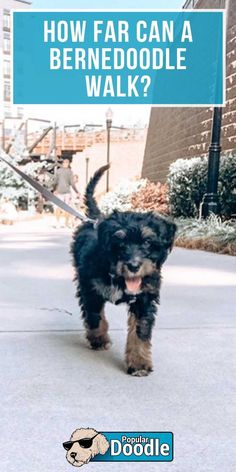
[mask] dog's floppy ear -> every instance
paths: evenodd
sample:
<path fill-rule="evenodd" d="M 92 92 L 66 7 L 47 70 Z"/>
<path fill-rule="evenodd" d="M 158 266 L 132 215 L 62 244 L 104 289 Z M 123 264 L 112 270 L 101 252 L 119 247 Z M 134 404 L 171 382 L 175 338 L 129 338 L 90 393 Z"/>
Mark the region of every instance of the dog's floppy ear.
<path fill-rule="evenodd" d="M 103 434 L 99 434 L 97 438 L 97 441 L 98 453 L 104 455 L 107 451 L 109 448 L 109 443 L 108 441 Z"/>
<path fill-rule="evenodd" d="M 114 212 L 112 217 L 103 220 L 98 226 L 98 240 L 100 245 L 102 249 L 108 252 L 111 250 L 112 243 L 116 240 L 118 241 L 124 239 L 126 235 L 125 231 L 123 231 L 120 227 L 120 225 L 116 222 L 115 215 L 116 213 Z"/>
<path fill-rule="evenodd" d="M 106 252 L 110 250 L 111 242 L 112 227 L 110 223 L 110 222 L 105 219 L 105 220 L 101 222 L 98 226 L 98 239 L 100 247 Z"/>
<path fill-rule="evenodd" d="M 171 251 L 173 247 L 175 235 L 177 228 L 176 224 L 170 220 L 156 213 L 154 213 L 154 221 L 153 221 L 156 228 L 156 234 L 158 235 L 159 239 L 159 243 L 167 250 Z"/>
<path fill-rule="evenodd" d="M 177 228 L 176 224 L 171 221 L 166 220 L 167 230 L 167 234 L 165 240 L 166 238 L 166 243 L 169 250 L 171 252 L 172 249 L 174 244 L 175 236 Z"/>

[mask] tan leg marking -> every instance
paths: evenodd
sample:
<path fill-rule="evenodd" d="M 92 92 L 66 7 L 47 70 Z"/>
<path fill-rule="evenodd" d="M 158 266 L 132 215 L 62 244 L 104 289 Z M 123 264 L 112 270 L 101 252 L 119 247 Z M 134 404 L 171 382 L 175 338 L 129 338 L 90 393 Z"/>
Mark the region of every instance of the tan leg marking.
<path fill-rule="evenodd" d="M 109 349 L 111 342 L 110 338 L 108 334 L 108 328 L 109 326 L 107 321 L 105 317 L 104 310 L 102 310 L 101 315 L 101 320 L 99 324 L 99 327 L 95 329 L 87 329 L 87 338 L 90 344 L 92 349 L 97 350 Z"/>
<path fill-rule="evenodd" d="M 128 325 L 128 333 L 126 349 L 126 356 L 127 372 L 134 376 L 145 376 L 149 374 L 153 370 L 151 352 L 151 341 L 142 341 L 137 335 L 136 329 L 137 327 L 137 322 L 135 317 L 133 314 L 129 314 Z"/>

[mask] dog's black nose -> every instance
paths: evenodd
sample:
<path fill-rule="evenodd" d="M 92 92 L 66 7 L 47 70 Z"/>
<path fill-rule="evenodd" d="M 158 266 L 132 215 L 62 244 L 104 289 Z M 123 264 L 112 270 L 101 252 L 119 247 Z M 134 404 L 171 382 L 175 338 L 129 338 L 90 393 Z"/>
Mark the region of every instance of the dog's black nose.
<path fill-rule="evenodd" d="M 128 270 L 134 273 L 136 273 L 139 269 L 141 265 L 140 262 L 136 262 L 134 261 L 127 264 L 127 266 Z"/>
<path fill-rule="evenodd" d="M 75 453 L 77 452 L 71 452 L 70 454 L 71 458 L 75 459 L 77 454 Z"/>

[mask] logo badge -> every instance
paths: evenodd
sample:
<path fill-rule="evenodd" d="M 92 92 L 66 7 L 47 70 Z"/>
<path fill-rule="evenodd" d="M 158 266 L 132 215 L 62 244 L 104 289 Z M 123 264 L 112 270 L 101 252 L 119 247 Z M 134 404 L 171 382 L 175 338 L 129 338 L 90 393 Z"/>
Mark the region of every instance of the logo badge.
<path fill-rule="evenodd" d="M 66 458 L 70 464 L 76 467 L 80 467 L 85 464 L 88 464 L 91 460 L 103 462 L 171 462 L 173 459 L 173 433 L 169 432 L 99 432 L 92 428 L 81 428 L 74 431 L 71 436 L 70 440 L 63 443 L 63 447 L 67 451 Z"/>

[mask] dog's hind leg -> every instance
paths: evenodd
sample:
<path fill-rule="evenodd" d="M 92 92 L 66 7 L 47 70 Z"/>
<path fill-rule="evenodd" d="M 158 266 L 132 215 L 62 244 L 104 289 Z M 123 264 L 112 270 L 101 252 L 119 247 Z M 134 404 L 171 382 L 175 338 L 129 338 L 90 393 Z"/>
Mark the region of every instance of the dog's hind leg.
<path fill-rule="evenodd" d="M 108 333 L 108 323 L 105 317 L 104 310 L 104 300 L 100 297 L 91 293 L 86 295 L 86 297 L 80 296 L 81 305 L 84 322 L 86 329 L 86 337 L 89 342 L 92 349 L 97 350 L 108 349 L 111 343 Z"/>
<path fill-rule="evenodd" d="M 154 324 L 156 309 L 154 305 L 150 305 L 149 310 L 141 314 L 139 310 L 141 308 L 134 303 L 130 308 L 128 323 L 128 333 L 126 349 L 126 355 L 127 373 L 134 376 L 147 376 L 153 370 L 151 348 L 151 340 L 152 328 Z"/>

